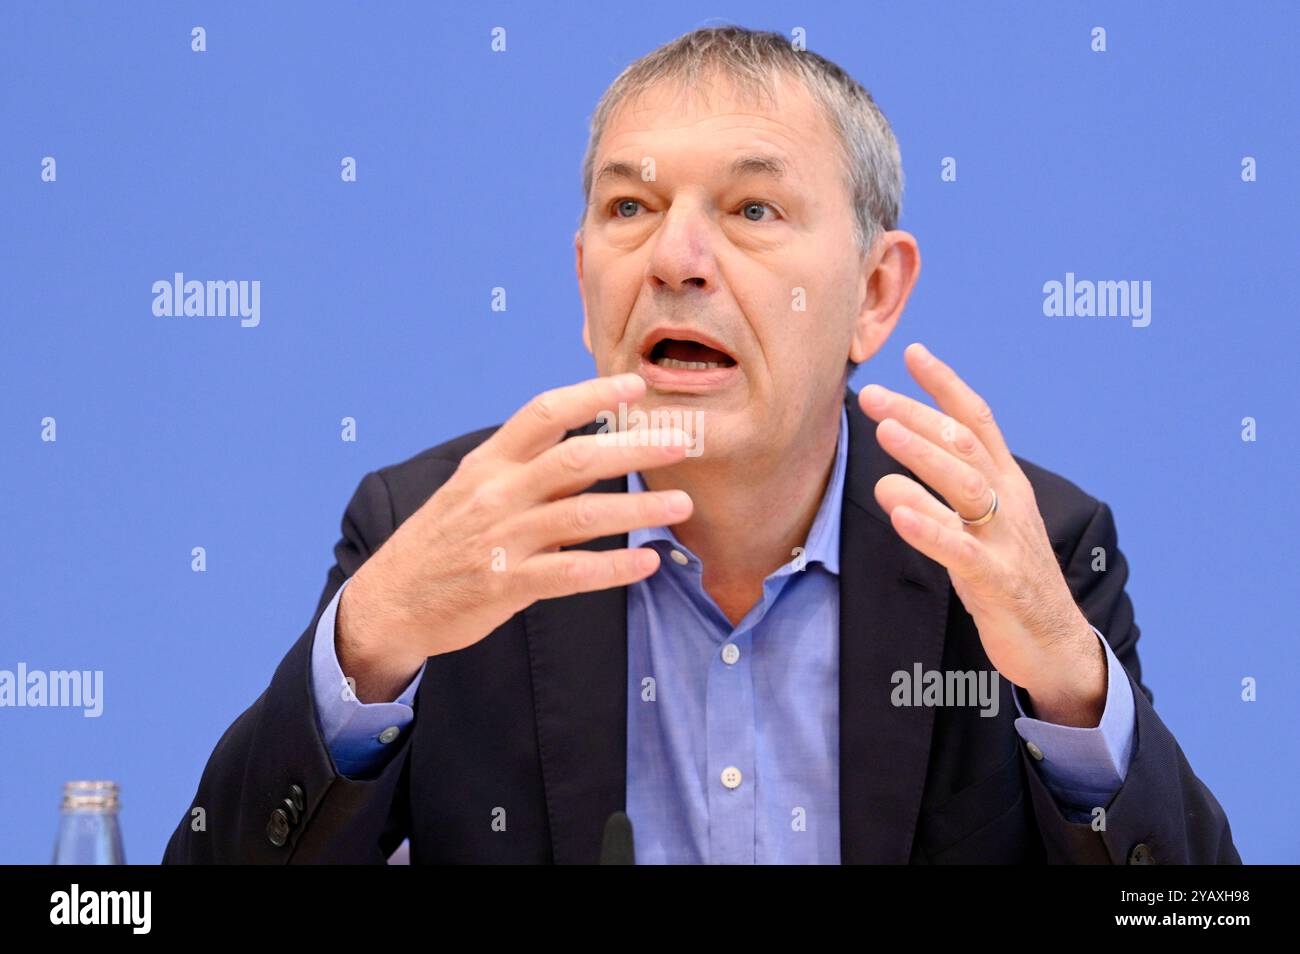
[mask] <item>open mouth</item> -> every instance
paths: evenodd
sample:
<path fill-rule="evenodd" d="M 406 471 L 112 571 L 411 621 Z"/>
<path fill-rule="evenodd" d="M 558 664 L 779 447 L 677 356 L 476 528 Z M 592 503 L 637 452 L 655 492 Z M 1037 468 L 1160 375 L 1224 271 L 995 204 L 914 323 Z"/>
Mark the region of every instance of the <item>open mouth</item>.
<path fill-rule="evenodd" d="M 650 388 L 661 394 L 670 393 L 700 395 L 718 392 L 736 386 L 742 374 L 738 361 L 726 350 L 721 342 L 692 330 L 665 325 L 651 331 L 643 340 L 639 372 Z"/>
<path fill-rule="evenodd" d="M 705 342 L 688 337 L 661 337 L 643 355 L 647 362 L 661 368 L 686 371 L 706 371 L 736 366 L 736 361 L 724 351 Z"/>

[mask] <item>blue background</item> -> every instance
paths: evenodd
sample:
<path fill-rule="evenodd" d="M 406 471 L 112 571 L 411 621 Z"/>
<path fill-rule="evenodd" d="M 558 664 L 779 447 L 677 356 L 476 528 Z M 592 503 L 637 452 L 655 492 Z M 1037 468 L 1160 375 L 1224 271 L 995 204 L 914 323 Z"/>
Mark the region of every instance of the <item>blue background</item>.
<path fill-rule="evenodd" d="M 1131 571 L 1145 681 L 1194 768 L 1223 804 L 1246 862 L 1300 862 L 1300 818 L 1291 802 L 1299 763 L 1297 682 L 1297 313 L 1297 8 L 1293 4 L 964 3 L 567 3 L 548 13 L 523 4 L 6 3 L 0 16 L 0 456 L 0 587 L 0 669 L 103 669 L 106 711 L 96 720 L 69 709 L 0 709 L 0 862 L 48 862 L 65 779 L 118 779 L 128 861 L 157 862 L 222 731 L 264 689 L 278 661 L 312 618 L 346 502 L 364 473 L 468 430 L 500 421 L 536 391 L 591 376 L 571 255 L 587 119 L 603 89 L 630 60 L 690 29 L 727 20 L 785 32 L 804 26 L 810 47 L 840 63 L 872 90 L 900 140 L 907 179 L 901 226 L 919 237 L 924 269 L 895 339 L 855 377 L 922 396 L 901 365 L 901 348 L 920 338 L 988 397 L 1015 452 L 1068 477 L 1112 506 Z M 178 270 L 195 279 L 260 279 L 262 323 L 153 317 L 151 284 Z M 1043 316 L 1041 285 L 1070 271 L 1082 278 L 1151 280 L 1152 322 Z M 1090 52 L 1090 28 L 1107 27 L 1109 52 Z M 340 181 L 340 157 L 357 157 L 358 182 Z M 1259 181 L 1241 182 L 1240 159 L 1257 157 Z M 191 572 L 191 547 L 207 547 L 208 572 Z M 958 182 L 939 180 L 943 156 L 958 158 Z M 507 27 L 508 52 L 490 51 L 492 27 Z M 1242 677 L 1258 679 L 1258 702 L 1240 701 Z M 206 27 L 208 52 L 190 51 L 192 26 Z M 358 442 L 340 441 L 342 417 L 357 418 Z M 39 440 L 44 416 L 57 418 L 57 444 Z M 492 287 L 508 289 L 508 312 L 490 310 Z M 1258 442 L 1241 441 L 1242 417 L 1258 419 Z M 41 182 L 40 162 L 56 157 L 58 182 Z"/>

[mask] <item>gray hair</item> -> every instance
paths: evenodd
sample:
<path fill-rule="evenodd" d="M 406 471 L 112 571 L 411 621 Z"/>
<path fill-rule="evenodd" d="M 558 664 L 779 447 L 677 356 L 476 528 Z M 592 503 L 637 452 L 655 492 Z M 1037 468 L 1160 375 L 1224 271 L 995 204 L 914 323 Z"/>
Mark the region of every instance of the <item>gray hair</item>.
<path fill-rule="evenodd" d="M 754 31 L 736 26 L 695 29 L 630 64 L 604 93 L 592 117 L 589 140 L 582 166 L 584 196 L 590 201 L 596 151 L 610 117 L 620 104 L 664 80 L 675 80 L 681 92 L 702 90 L 701 78 L 715 72 L 732 79 L 742 93 L 772 95 L 772 80 L 779 73 L 801 79 L 812 98 L 822 109 L 840 141 L 855 218 L 855 239 L 864 255 L 882 232 L 896 228 L 901 209 L 903 174 L 898 144 L 888 122 L 867 90 L 837 65 L 814 52 L 796 49 L 790 39 L 776 32 Z"/>

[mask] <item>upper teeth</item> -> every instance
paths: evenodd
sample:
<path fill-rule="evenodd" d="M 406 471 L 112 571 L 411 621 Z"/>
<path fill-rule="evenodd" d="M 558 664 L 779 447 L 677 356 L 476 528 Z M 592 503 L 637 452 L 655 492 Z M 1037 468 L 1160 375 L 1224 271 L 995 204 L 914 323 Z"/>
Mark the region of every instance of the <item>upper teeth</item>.
<path fill-rule="evenodd" d="M 686 361 L 668 357 L 663 357 L 656 362 L 659 366 L 663 367 L 683 369 L 700 370 L 718 368 L 724 366 L 718 362 Z"/>

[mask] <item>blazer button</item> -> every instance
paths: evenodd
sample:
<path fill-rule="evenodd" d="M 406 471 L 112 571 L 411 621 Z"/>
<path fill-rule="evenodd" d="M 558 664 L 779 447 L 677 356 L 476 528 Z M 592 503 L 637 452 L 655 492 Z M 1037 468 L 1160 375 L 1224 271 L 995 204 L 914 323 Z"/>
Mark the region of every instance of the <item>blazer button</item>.
<path fill-rule="evenodd" d="M 278 807 L 271 814 L 266 830 L 269 841 L 276 847 L 281 847 L 286 843 L 290 829 L 289 819 L 284 809 Z"/>
<path fill-rule="evenodd" d="M 1139 843 L 1132 849 L 1127 863 L 1134 865 L 1148 865 L 1154 863 L 1153 857 L 1151 851 L 1145 843 Z"/>
<path fill-rule="evenodd" d="M 287 798 L 282 801 L 284 809 L 288 816 L 290 825 L 295 826 L 299 823 L 300 817 L 300 813 L 294 802 L 291 798 Z"/>
<path fill-rule="evenodd" d="M 304 791 L 298 784 L 291 784 L 289 793 L 295 807 L 300 815 L 305 809 L 305 796 Z"/>

